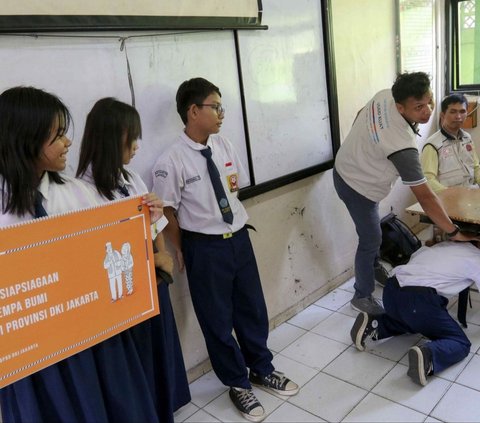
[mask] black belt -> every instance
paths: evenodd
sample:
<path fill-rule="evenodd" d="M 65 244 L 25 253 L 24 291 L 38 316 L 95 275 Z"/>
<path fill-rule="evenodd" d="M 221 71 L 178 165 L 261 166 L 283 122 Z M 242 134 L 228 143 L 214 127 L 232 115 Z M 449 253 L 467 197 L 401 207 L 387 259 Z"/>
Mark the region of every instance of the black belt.
<path fill-rule="evenodd" d="M 407 286 L 401 287 L 398 282 L 397 278 L 394 276 L 387 280 L 387 284 L 391 285 L 392 286 L 396 289 L 403 291 L 408 291 L 412 292 L 425 293 L 437 294 L 437 292 L 435 288 L 422 286 Z"/>
<path fill-rule="evenodd" d="M 236 232 L 230 232 L 222 234 L 207 234 L 196 232 L 186 230 L 182 229 L 182 236 L 189 239 L 194 239 L 215 240 L 222 240 L 231 238 L 239 234 L 243 231 L 248 229 L 252 229 L 256 231 L 256 229 L 251 225 L 247 224 Z"/>

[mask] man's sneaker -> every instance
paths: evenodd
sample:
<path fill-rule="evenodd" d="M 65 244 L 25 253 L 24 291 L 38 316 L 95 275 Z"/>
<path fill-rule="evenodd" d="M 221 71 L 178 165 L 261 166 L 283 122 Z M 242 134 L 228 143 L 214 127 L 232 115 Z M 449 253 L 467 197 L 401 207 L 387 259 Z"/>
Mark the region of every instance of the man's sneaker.
<path fill-rule="evenodd" d="M 357 349 L 361 351 L 365 351 L 365 343 L 366 339 L 378 340 L 378 321 L 375 317 L 364 312 L 360 312 L 356 319 L 352 328 L 350 332 L 351 338 Z"/>
<path fill-rule="evenodd" d="M 375 280 L 380 286 L 385 287 L 386 282 L 389 277 L 389 273 L 385 266 L 380 262 L 378 262 L 375 267 L 374 270 L 374 274 Z"/>
<path fill-rule="evenodd" d="M 364 312 L 371 315 L 377 315 L 385 313 L 385 311 L 379 301 L 372 296 L 368 297 L 360 298 L 353 297 L 350 303 L 351 308 L 355 310 L 360 312 Z"/>
<path fill-rule="evenodd" d="M 236 408 L 238 409 L 244 418 L 250 421 L 255 422 L 261 422 L 266 416 L 264 409 L 254 394 L 252 389 L 247 389 L 231 387 L 229 391 L 229 395 Z"/>
<path fill-rule="evenodd" d="M 433 373 L 433 365 L 432 356 L 431 352 L 427 346 L 415 346 L 410 348 L 408 354 L 409 364 L 409 368 L 407 374 L 414 382 L 423 386 L 427 385 L 427 376 Z"/>
<path fill-rule="evenodd" d="M 285 377 L 283 373 L 278 371 L 275 371 L 270 374 L 266 376 L 261 376 L 251 371 L 250 370 L 249 379 L 251 383 L 272 392 L 282 395 L 291 396 L 297 394 L 299 390 L 299 387 L 296 383 Z"/>

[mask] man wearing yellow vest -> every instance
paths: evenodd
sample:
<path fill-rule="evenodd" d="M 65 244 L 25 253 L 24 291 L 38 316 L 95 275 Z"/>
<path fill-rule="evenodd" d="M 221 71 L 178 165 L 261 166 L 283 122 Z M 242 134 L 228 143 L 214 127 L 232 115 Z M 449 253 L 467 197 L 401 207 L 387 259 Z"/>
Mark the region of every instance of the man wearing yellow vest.
<path fill-rule="evenodd" d="M 421 160 L 423 170 L 429 184 L 433 191 L 438 192 L 448 187 L 455 186 L 473 187 L 477 188 L 480 181 L 480 171 L 479 160 L 469 133 L 461 129 L 467 116 L 467 108 L 468 102 L 463 94 L 453 94 L 444 98 L 441 104 L 441 127 L 438 131 L 428 138 L 422 151 Z"/>

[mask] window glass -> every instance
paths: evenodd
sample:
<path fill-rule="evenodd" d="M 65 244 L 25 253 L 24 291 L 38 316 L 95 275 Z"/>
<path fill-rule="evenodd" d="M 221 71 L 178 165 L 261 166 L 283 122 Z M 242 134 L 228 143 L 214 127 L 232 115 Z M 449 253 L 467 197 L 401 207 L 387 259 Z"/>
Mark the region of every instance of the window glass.
<path fill-rule="evenodd" d="M 434 28 L 434 0 L 397 0 L 399 13 L 398 32 L 397 66 L 399 72 L 408 72 L 421 71 L 425 72 L 433 77 L 435 73 L 434 70 L 435 33 Z"/>
<path fill-rule="evenodd" d="M 460 0 L 452 3 L 452 8 L 454 28 L 454 41 L 453 46 L 454 50 L 453 61 L 453 72 L 455 76 L 455 88 L 458 88 L 480 84 L 480 25 L 477 24 L 477 17 L 480 12 L 480 0 Z"/>

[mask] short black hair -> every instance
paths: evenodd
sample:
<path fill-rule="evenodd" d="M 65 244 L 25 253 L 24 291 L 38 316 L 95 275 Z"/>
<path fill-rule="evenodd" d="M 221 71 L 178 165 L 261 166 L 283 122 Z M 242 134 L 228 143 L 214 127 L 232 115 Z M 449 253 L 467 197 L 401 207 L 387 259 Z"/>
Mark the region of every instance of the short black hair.
<path fill-rule="evenodd" d="M 442 100 L 441 105 L 441 110 L 444 114 L 447 110 L 449 105 L 454 104 L 460 103 L 465 105 L 466 109 L 468 106 L 468 101 L 464 95 L 460 93 L 454 93 L 456 94 L 451 94 L 447 96 Z"/>
<path fill-rule="evenodd" d="M 413 97 L 418 100 L 420 99 L 431 90 L 430 81 L 430 77 L 425 72 L 412 72 L 410 73 L 406 72 L 398 75 L 392 87 L 392 94 L 396 103 L 402 103 L 409 98 Z"/>
<path fill-rule="evenodd" d="M 207 97 L 213 93 L 217 93 L 221 98 L 221 93 L 218 87 L 204 78 L 198 77 L 184 81 L 179 87 L 177 91 L 176 98 L 177 111 L 181 118 L 183 123 L 187 124 L 187 113 L 190 106 L 194 104 L 201 104 Z"/>

